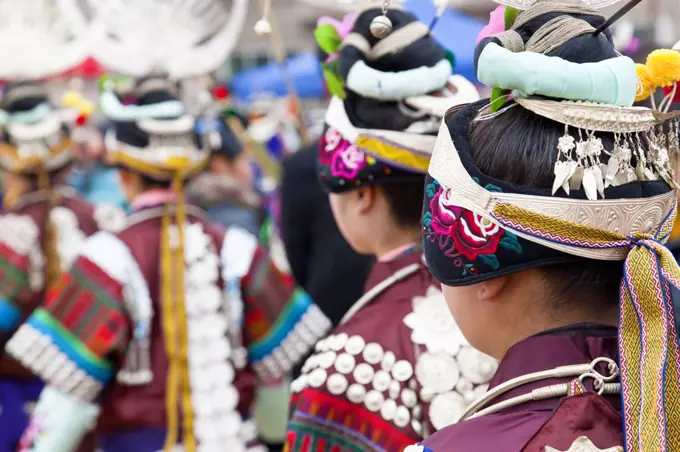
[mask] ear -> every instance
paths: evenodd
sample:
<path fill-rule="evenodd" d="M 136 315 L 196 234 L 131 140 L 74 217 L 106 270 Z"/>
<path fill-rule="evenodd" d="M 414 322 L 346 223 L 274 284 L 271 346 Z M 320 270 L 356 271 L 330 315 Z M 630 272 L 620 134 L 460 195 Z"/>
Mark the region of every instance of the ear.
<path fill-rule="evenodd" d="M 504 294 L 510 283 L 511 276 L 502 276 L 479 283 L 477 296 L 480 301 L 494 302 L 500 298 Z"/>
<path fill-rule="evenodd" d="M 376 190 L 375 186 L 371 185 L 367 185 L 354 190 L 357 202 L 357 209 L 359 213 L 364 214 L 371 210 L 376 200 Z"/>

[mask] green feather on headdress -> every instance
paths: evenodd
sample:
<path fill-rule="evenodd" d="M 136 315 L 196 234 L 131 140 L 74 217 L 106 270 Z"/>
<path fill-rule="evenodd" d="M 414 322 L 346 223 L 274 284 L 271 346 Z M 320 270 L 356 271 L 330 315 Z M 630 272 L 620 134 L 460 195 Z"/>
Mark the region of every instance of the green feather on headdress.
<path fill-rule="evenodd" d="M 495 87 L 492 91 L 490 98 L 490 112 L 496 112 L 502 107 L 506 100 L 510 95 L 511 91 Z M 520 12 L 520 10 L 516 8 L 507 6 L 505 10 L 504 23 L 505 21 L 505 31 L 509 30 L 514 24 Z"/>

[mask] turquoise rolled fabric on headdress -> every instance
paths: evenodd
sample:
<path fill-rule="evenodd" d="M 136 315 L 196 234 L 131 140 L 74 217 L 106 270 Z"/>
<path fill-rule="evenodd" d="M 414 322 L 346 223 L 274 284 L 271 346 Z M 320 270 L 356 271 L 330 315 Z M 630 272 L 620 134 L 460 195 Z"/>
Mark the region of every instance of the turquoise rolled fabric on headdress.
<path fill-rule="evenodd" d="M 595 63 L 576 64 L 559 58 L 532 52 L 514 53 L 494 43 L 488 43 L 479 57 L 477 78 L 486 85 L 512 90 L 514 98 L 525 98 L 533 95 L 537 95 L 566 100 L 583 101 L 628 107 L 634 104 L 637 81 L 636 67 L 632 59 L 623 56 Z"/>
<path fill-rule="evenodd" d="M 150 118 L 155 119 L 171 119 L 183 115 L 185 108 L 181 101 L 168 101 L 160 102 L 156 104 L 140 106 L 136 105 L 123 105 L 112 91 L 106 91 L 101 94 L 100 101 L 100 107 L 103 113 L 109 118 L 116 121 L 133 121 Z"/>

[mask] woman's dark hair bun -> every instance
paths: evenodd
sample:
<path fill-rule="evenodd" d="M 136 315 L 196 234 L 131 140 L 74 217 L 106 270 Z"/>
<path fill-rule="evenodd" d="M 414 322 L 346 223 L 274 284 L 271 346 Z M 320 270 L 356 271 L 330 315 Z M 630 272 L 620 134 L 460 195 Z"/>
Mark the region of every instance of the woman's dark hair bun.
<path fill-rule="evenodd" d="M 586 34 L 575 37 L 546 55 L 555 56 L 574 63 L 593 63 L 617 57 L 611 34 L 608 29 L 599 35 Z M 520 26 L 515 30 L 526 44 L 533 35 L 544 25 L 550 21 L 567 13 L 553 12 L 537 17 Z M 597 15 L 567 14 L 572 17 L 584 20 L 596 29 L 604 23 L 606 19 L 602 16 Z M 479 57 L 485 46 L 492 42 L 502 46 L 499 38 L 488 37 L 479 42 L 475 50 L 474 64 L 476 72 Z"/>
<path fill-rule="evenodd" d="M 430 34 L 419 39 L 408 46 L 396 52 L 388 54 L 377 60 L 365 62 L 368 66 L 383 72 L 397 72 L 409 70 L 424 66 L 432 67 L 446 57 L 446 51 Z M 373 8 L 363 12 L 357 17 L 352 31 L 359 34 L 366 39 L 371 47 L 375 46 L 380 40 L 372 35 L 370 31 L 370 24 L 374 19 L 382 14 L 382 10 L 378 8 Z M 345 80 L 353 65 L 364 57 L 360 50 L 352 46 L 344 46 L 340 52 L 339 61 L 340 74 Z M 397 31 L 405 26 L 418 21 L 417 17 L 411 13 L 400 10 L 389 10 L 387 14 L 393 26 L 393 30 Z"/>

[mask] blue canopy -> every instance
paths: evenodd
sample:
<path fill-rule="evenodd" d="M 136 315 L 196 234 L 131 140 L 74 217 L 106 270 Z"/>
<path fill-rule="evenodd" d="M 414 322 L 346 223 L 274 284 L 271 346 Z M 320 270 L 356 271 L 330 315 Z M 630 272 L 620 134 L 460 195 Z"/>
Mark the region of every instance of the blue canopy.
<path fill-rule="evenodd" d="M 445 47 L 453 52 L 456 58 L 455 73 L 459 74 L 474 82 L 478 81 L 474 70 L 474 61 L 475 41 L 482 28 L 487 24 L 463 14 L 453 9 L 449 8 L 438 21 L 432 32 L 439 42 Z M 436 14 L 436 8 L 431 0 L 407 0 L 404 6 L 409 11 L 416 15 L 422 22 L 429 25 Z"/>
<path fill-rule="evenodd" d="M 279 63 L 272 63 L 264 66 L 240 72 L 234 76 L 231 82 L 231 92 L 240 100 L 247 103 L 252 101 L 258 94 L 269 93 L 282 97 L 288 93 L 283 69 Z M 294 81 L 295 88 L 299 96 L 303 98 L 317 98 L 322 97 L 326 94 L 322 70 L 315 52 L 309 52 L 288 59 L 285 63 L 288 72 Z"/>

